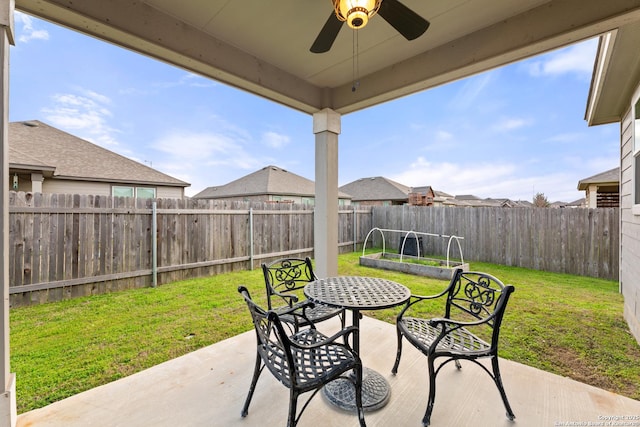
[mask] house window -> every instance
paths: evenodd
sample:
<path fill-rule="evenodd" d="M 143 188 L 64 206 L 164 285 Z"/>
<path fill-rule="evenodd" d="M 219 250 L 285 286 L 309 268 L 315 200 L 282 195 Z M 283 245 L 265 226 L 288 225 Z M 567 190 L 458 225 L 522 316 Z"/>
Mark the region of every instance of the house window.
<path fill-rule="evenodd" d="M 117 197 L 125 197 L 148 198 L 156 198 L 156 189 L 152 187 L 143 187 L 121 186 L 112 186 L 112 196 Z"/>
<path fill-rule="evenodd" d="M 139 198 L 155 198 L 156 196 L 156 190 L 155 188 L 147 187 L 137 187 L 136 190 L 136 197 Z"/>
<path fill-rule="evenodd" d="M 117 197 L 134 197 L 134 187 L 114 186 L 112 188 L 112 196 Z"/>
<path fill-rule="evenodd" d="M 638 95 L 632 109 L 633 121 L 632 128 L 633 138 L 634 170 L 634 204 L 640 204 L 640 97 Z"/>

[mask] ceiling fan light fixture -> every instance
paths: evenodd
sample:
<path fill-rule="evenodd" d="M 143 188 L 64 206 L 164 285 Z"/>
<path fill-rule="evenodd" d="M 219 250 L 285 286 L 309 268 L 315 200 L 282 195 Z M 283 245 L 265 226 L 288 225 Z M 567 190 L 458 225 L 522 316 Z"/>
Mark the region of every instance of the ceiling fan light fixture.
<path fill-rule="evenodd" d="M 341 21 L 347 22 L 348 26 L 353 29 L 359 29 L 364 27 L 368 23 L 369 19 L 377 13 L 382 0 L 332 0 L 337 18 Z"/>

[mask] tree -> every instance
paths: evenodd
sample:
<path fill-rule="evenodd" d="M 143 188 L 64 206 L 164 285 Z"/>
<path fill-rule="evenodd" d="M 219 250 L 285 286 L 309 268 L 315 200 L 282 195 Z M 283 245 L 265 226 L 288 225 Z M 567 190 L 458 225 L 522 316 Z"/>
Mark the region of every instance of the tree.
<path fill-rule="evenodd" d="M 534 207 L 549 207 L 550 204 L 547 198 L 544 194 L 539 192 L 538 194 L 537 192 L 533 199 L 533 203 Z"/>

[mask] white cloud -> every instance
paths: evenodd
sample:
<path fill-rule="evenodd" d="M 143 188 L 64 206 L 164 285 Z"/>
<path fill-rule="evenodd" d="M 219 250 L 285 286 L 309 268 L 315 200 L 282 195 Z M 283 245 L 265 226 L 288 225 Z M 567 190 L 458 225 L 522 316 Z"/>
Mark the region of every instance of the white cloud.
<path fill-rule="evenodd" d="M 532 120 L 523 118 L 502 118 L 496 123 L 492 127 L 493 131 L 504 132 L 509 131 L 521 128 L 532 124 Z"/>
<path fill-rule="evenodd" d="M 464 110 L 469 108 L 473 105 L 477 105 L 477 100 L 482 94 L 485 88 L 500 72 L 499 70 L 492 70 L 470 78 L 466 79 L 462 87 L 451 101 L 450 106 L 456 109 Z"/>
<path fill-rule="evenodd" d="M 263 166 L 264 160 L 256 157 L 250 152 L 246 150 L 243 144 L 232 136 L 219 133 L 198 133 L 187 130 L 174 130 L 164 136 L 153 144 L 153 148 L 168 154 L 176 162 L 180 162 L 180 169 L 184 170 L 184 162 L 192 163 L 196 169 L 206 171 L 213 167 L 225 167 L 246 170 L 254 169 Z"/>
<path fill-rule="evenodd" d="M 522 173 L 522 169 L 518 164 L 481 162 L 453 163 L 448 162 L 438 163 L 433 163 L 419 157 L 406 171 L 399 174 L 388 176 L 393 180 L 408 186 L 420 186 L 429 185 L 436 189 L 453 195 L 472 194 L 481 198 L 508 198 L 512 200 L 524 200 L 531 201 L 535 192 L 543 192 L 550 201 L 560 201 L 571 202 L 585 195 L 577 191 L 577 181 L 583 177 L 574 176 L 568 172 L 562 172 L 528 176 Z"/>
<path fill-rule="evenodd" d="M 447 192 L 456 191 L 460 191 L 464 188 L 472 187 L 476 188 L 496 182 L 505 177 L 513 173 L 515 169 L 513 165 L 479 164 L 472 163 L 468 165 L 456 164 L 448 162 L 436 163 L 429 162 L 424 157 L 419 157 L 416 161 L 409 165 L 409 170 L 390 178 L 407 186 L 417 186 L 430 185 L 439 190 Z"/>
<path fill-rule="evenodd" d="M 153 147 L 174 157 L 182 159 L 201 160 L 206 161 L 215 155 L 230 156 L 243 151 L 242 147 L 231 138 L 224 135 L 212 133 L 197 133 L 187 130 L 174 130 L 164 136 L 153 144 Z"/>
<path fill-rule="evenodd" d="M 284 147 L 290 143 L 290 136 L 282 134 L 271 131 L 263 132 L 262 139 L 265 145 L 271 148 L 279 149 Z"/>
<path fill-rule="evenodd" d="M 19 34 L 17 39 L 19 42 L 26 43 L 30 42 L 32 40 L 49 40 L 49 34 L 46 30 L 34 28 L 34 20 L 30 16 L 16 11 L 14 15 L 14 19 L 16 23 L 23 24 L 17 28 L 17 33 Z"/>
<path fill-rule="evenodd" d="M 528 68 L 529 74 L 535 77 L 546 76 L 552 76 L 570 73 L 576 73 L 585 76 L 591 76 L 597 47 L 597 39 L 593 39 L 580 43 L 567 47 L 556 52 L 545 55 L 543 60 L 537 60 L 529 61 L 525 63 Z"/>
<path fill-rule="evenodd" d="M 449 132 L 442 130 L 438 130 L 436 133 L 436 140 L 441 142 L 453 140 L 453 134 Z"/>
<path fill-rule="evenodd" d="M 573 132 L 569 133 L 563 133 L 555 135 L 547 139 L 548 142 L 569 143 L 579 141 L 586 138 L 584 134 L 580 132 Z"/>
<path fill-rule="evenodd" d="M 204 88 L 205 87 L 213 87 L 217 85 L 215 81 L 208 79 L 196 74 L 192 73 L 186 73 L 181 76 L 178 80 L 172 81 L 167 81 L 155 83 L 154 86 L 163 89 L 183 86 Z"/>
<path fill-rule="evenodd" d="M 60 93 L 52 96 L 52 105 L 42 109 L 47 121 L 58 128 L 68 131 L 79 137 L 102 146 L 113 146 L 118 145 L 115 135 L 119 132 L 108 124 L 108 120 L 113 116 L 109 107 L 111 103 L 110 98 L 92 91 L 78 88 L 76 93 Z"/>

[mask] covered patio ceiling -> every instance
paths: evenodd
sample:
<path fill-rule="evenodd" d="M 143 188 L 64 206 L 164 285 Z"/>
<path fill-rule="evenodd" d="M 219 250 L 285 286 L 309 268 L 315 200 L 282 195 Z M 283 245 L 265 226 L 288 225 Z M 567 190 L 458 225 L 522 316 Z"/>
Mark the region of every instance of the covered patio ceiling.
<path fill-rule="evenodd" d="M 242 0 L 109 0 L 15 0 L 16 9 L 99 38 L 311 114 L 328 107 L 341 115 L 352 112 L 601 34 L 640 19 L 640 0 L 450 0 L 444 1 L 402 0 L 403 4 L 431 23 L 426 33 L 409 42 L 379 16 L 375 16 L 366 27 L 358 31 L 357 90 L 352 91 L 354 79 L 353 46 L 353 31 L 344 24 L 331 50 L 321 54 L 310 53 L 309 48 L 332 11 L 331 0 Z"/>

